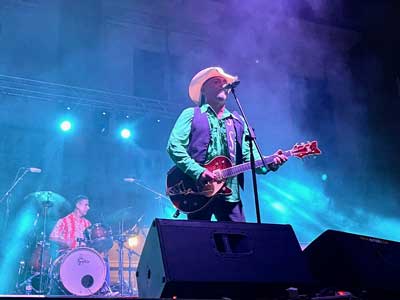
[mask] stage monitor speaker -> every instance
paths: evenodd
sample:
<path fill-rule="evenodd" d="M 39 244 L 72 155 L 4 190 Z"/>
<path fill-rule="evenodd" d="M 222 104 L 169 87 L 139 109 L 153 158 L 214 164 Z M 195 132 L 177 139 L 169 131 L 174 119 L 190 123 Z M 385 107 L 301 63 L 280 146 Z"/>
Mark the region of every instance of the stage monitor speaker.
<path fill-rule="evenodd" d="M 354 234 L 332 230 L 327 230 L 314 240 L 304 251 L 305 256 L 309 262 L 310 269 L 315 279 L 319 281 L 321 286 L 330 287 L 335 287 L 343 289 L 351 289 L 375 291 L 379 293 L 384 291 L 393 292 L 400 292 L 400 287 L 399 283 L 400 275 L 400 243 L 368 236 Z"/>
<path fill-rule="evenodd" d="M 290 287 L 306 287 L 311 284 L 311 276 L 301 249 L 291 225 L 196 221 L 155 219 L 148 234 L 139 263 L 136 275 L 140 297 L 219 298 L 224 297 L 249 299 L 270 294 L 278 293 Z"/>

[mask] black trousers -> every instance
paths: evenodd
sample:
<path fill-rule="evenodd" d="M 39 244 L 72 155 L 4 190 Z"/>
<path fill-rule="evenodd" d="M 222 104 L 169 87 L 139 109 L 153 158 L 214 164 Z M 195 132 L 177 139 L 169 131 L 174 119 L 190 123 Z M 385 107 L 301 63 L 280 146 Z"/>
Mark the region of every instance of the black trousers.
<path fill-rule="evenodd" d="M 214 214 L 215 218 L 219 221 L 221 221 L 246 222 L 245 217 L 243 209 L 242 201 L 234 202 L 229 202 L 222 198 L 216 198 L 206 207 L 199 212 L 193 213 L 187 215 L 188 220 L 211 220 L 212 215 Z"/>

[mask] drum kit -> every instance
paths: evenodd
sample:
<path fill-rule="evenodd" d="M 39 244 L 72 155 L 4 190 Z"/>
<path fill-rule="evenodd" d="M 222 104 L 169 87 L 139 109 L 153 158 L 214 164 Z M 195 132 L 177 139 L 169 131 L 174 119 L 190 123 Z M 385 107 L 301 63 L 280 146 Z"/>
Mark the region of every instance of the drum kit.
<path fill-rule="evenodd" d="M 57 249 L 57 245 L 49 240 L 46 233 L 47 219 L 51 210 L 59 208 L 68 202 L 61 196 L 53 192 L 45 191 L 30 194 L 26 196 L 27 200 L 39 203 L 42 208 L 43 229 L 40 235 L 40 239 L 27 248 L 29 253 L 20 261 L 16 286 L 16 293 L 46 295 L 73 295 L 77 296 L 108 295 L 135 296 L 137 291 L 132 283 L 133 273 L 136 269 L 132 267 L 132 256 L 139 257 L 145 238 L 145 232 L 138 226 L 143 216 L 135 220 L 134 226 L 124 230 L 124 222 L 127 218 L 134 219 L 133 208 L 127 208 L 117 211 L 108 218 L 108 222 L 119 222 L 118 234 L 113 234 L 111 227 L 107 226 L 103 223 L 95 223 L 85 230 L 83 239 L 78 240 L 78 247 L 74 249 Z M 129 259 L 128 274 L 129 278 L 127 285 L 124 278 L 125 260 L 124 250 L 128 250 Z M 110 269 L 118 270 L 118 281 L 110 282 Z M 118 254 L 117 260 L 109 261 L 109 254 Z M 142 236 L 141 245 L 134 244 L 138 236 Z M 109 268 L 111 263 L 118 266 Z"/>

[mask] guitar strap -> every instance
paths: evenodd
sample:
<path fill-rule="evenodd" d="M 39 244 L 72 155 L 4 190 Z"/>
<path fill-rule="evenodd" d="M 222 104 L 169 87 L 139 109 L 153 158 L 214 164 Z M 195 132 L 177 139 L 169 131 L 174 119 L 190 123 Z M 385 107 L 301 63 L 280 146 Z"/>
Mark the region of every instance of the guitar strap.
<path fill-rule="evenodd" d="M 236 131 L 234 125 L 233 118 L 227 118 L 225 122 L 226 132 L 227 136 L 227 140 L 229 155 L 229 157 L 233 164 L 236 164 Z"/>

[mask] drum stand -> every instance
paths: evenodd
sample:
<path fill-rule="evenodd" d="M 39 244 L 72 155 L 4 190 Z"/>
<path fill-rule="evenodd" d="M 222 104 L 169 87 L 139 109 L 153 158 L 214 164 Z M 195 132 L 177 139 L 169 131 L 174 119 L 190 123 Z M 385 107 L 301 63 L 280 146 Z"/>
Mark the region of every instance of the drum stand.
<path fill-rule="evenodd" d="M 16 285 L 16 291 L 21 292 L 20 288 L 25 285 L 25 293 L 27 294 L 32 293 L 33 288 L 32 287 L 32 280 L 37 274 L 38 273 L 34 273 L 23 281 L 24 282 L 18 283 Z"/>
<path fill-rule="evenodd" d="M 119 290 L 118 291 L 120 296 L 132 296 L 133 294 L 132 281 L 132 255 L 136 255 L 139 256 L 139 255 L 136 251 L 129 249 L 128 250 L 128 286 L 126 289 L 125 286 L 124 276 L 123 273 L 124 269 L 123 262 L 124 242 L 126 241 L 126 237 L 125 234 L 120 234 L 117 240 L 118 246 L 119 259 L 118 260 L 119 264 L 118 269 L 118 277 L 119 287 L 118 285 Z"/>
<path fill-rule="evenodd" d="M 123 266 L 123 253 L 124 243 L 126 240 L 126 236 L 124 233 L 123 227 L 124 227 L 123 221 L 122 220 L 119 224 L 119 234 L 117 240 L 116 240 L 118 244 L 118 255 L 119 253 L 118 260 L 118 283 L 119 281 L 118 291 L 120 296 L 124 296 L 125 295 L 125 291 L 124 286 L 125 285 L 123 271 L 124 267 Z"/>
<path fill-rule="evenodd" d="M 124 232 L 124 222 L 120 220 L 119 227 L 119 234 L 114 237 L 114 241 L 118 242 L 118 288 L 119 296 L 134 296 L 134 293 L 132 283 L 132 255 L 140 256 L 140 254 L 133 250 L 123 245 L 127 240 L 127 235 L 129 235 L 129 232 L 133 232 L 139 229 L 138 226 L 139 223 L 143 217 L 142 215 L 138 220 L 136 224 L 130 229 Z M 128 252 L 128 286 L 126 286 L 124 278 L 124 248 L 127 248 Z"/>
<path fill-rule="evenodd" d="M 126 237 L 123 233 L 119 235 L 117 240 L 118 246 L 118 252 L 119 256 L 118 263 L 118 283 L 119 281 L 118 291 L 120 296 L 124 296 L 125 294 L 125 284 L 123 272 L 124 271 L 123 260 L 124 242 L 126 241 Z"/>
<path fill-rule="evenodd" d="M 128 287 L 129 295 L 133 296 L 132 281 L 132 256 L 133 254 L 139 256 L 140 258 L 140 253 L 139 255 L 136 251 L 129 249 L 128 252 L 128 276 L 129 280 Z"/>

